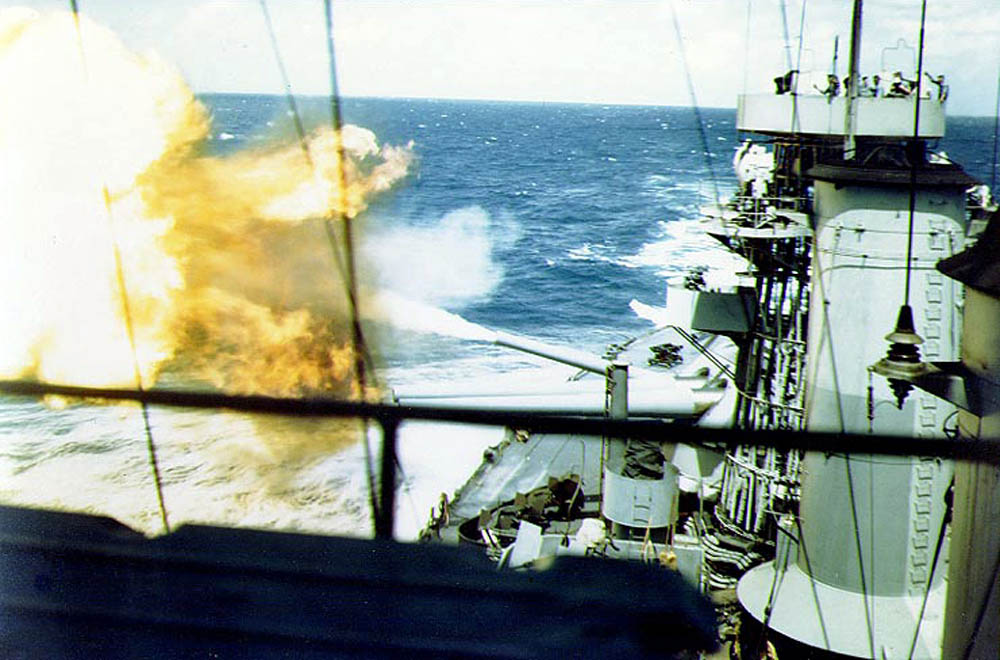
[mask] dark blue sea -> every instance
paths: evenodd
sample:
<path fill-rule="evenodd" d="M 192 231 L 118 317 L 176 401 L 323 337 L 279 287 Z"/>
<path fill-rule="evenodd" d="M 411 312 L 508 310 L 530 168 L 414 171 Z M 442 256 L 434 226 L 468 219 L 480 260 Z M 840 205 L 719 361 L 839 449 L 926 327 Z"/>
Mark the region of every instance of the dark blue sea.
<path fill-rule="evenodd" d="M 735 110 L 701 108 L 700 119 L 691 108 L 354 98 L 342 101 L 344 121 L 371 129 L 382 143 L 401 145 L 412 141 L 416 159 L 410 175 L 387 194 L 376 199 L 362 217 L 365 238 L 372 247 L 391 236 L 412 232 L 415 254 L 388 255 L 374 248 L 367 253 L 382 264 L 389 287 L 404 283 L 405 295 L 421 298 L 482 325 L 602 353 L 605 346 L 651 327 L 628 308 L 632 298 L 654 305 L 662 304 L 667 280 L 705 262 L 725 267 L 726 257 L 701 236 L 696 224 L 700 207 L 733 192 L 732 154 L 741 141 L 734 128 Z M 379 348 L 394 379 L 454 377 L 447 365 L 457 363 L 473 371 L 476 355 L 487 357 L 494 367 L 506 371 L 521 359 L 492 348 L 441 338 L 398 334 Z M 287 101 L 281 97 L 212 95 L 203 97 L 216 119 L 212 148 L 224 153 L 252 144 L 292 138 Z M 948 120 L 948 136 L 936 146 L 988 184 L 993 176 L 993 119 L 959 117 Z M 449 231 L 486 240 L 488 264 L 462 262 L 447 239 Z M 330 120 L 328 99 L 299 99 L 298 104 L 307 126 Z M 481 274 L 461 271 L 460 267 L 493 269 L 496 281 L 478 288 L 466 281 Z M 441 277 L 442 260 L 460 261 L 449 277 Z"/>
<path fill-rule="evenodd" d="M 725 270 L 735 262 L 699 230 L 699 208 L 731 194 L 735 183 L 730 160 L 741 141 L 734 128 L 734 109 L 701 109 L 699 119 L 690 108 L 358 98 L 342 101 L 344 121 L 371 130 L 381 144 L 411 145 L 415 158 L 406 177 L 374 199 L 356 220 L 360 268 L 370 289 L 383 289 L 481 325 L 601 354 L 607 346 L 653 327 L 630 310 L 631 300 L 662 306 L 667 282 L 702 264 Z M 278 444 L 259 441 L 261 425 L 235 415 L 153 410 L 152 415 L 166 485 L 165 498 L 174 518 L 364 535 L 370 532 L 361 449 L 354 447 L 330 453 L 306 451 L 307 441 L 288 450 L 288 437 L 312 438 L 315 431 L 268 422 Z M 9 408 L 0 420 L 4 450 L 0 458 L 0 500 L 107 513 L 149 532 L 158 531 L 140 418 L 135 409 L 84 407 L 61 413 L 35 403 Z M 539 370 L 558 368 L 483 342 L 374 324 L 368 326 L 377 350 L 380 381 L 392 388 L 477 379 L 529 382 Z M 459 486 L 497 434 L 468 429 L 447 433 L 438 428 L 410 431 L 402 446 L 405 480 L 401 505 L 401 527 L 413 534 L 439 495 Z M 204 153 L 221 156 L 296 140 L 287 100 L 281 96 L 202 95 L 214 122 Z M 993 118 L 950 118 L 947 137 L 936 146 L 988 184 L 993 176 Z M 328 99 L 300 97 L 297 104 L 307 131 L 330 120 Z"/>
<path fill-rule="evenodd" d="M 601 353 L 607 343 L 624 339 L 649 326 L 628 308 L 633 297 L 651 304 L 662 304 L 667 276 L 683 273 L 698 262 L 699 241 L 688 242 L 677 221 L 697 219 L 699 207 L 715 197 L 694 113 L 686 108 L 369 99 L 343 100 L 344 121 L 372 130 L 381 143 L 403 145 L 412 141 L 416 159 L 409 176 L 387 194 L 377 197 L 360 219 L 367 240 L 391 288 L 406 287 L 405 295 L 420 298 L 485 326 L 572 345 Z M 286 123 L 284 137 L 291 138 L 284 97 L 207 96 L 202 99 L 214 112 L 216 139 L 211 146 L 224 153 L 252 143 L 274 141 L 280 123 Z M 436 337 L 399 336 L 379 349 L 391 374 L 432 361 L 472 360 L 476 353 L 506 359 L 491 349 Z M 703 109 L 704 128 L 719 191 L 728 190 L 734 182 L 730 161 L 736 142 L 733 110 Z M 438 271 L 459 256 L 448 251 L 482 248 L 450 244 L 448 231 L 489 243 L 482 263 L 465 262 L 472 273 L 457 268 L 446 278 Z M 441 240 L 413 242 L 417 254 L 379 254 L 378 241 L 409 232 Z M 327 99 L 306 99 L 297 102 L 308 125 L 329 119 Z M 485 268 L 495 276 L 477 289 L 465 280 L 479 278 Z"/>

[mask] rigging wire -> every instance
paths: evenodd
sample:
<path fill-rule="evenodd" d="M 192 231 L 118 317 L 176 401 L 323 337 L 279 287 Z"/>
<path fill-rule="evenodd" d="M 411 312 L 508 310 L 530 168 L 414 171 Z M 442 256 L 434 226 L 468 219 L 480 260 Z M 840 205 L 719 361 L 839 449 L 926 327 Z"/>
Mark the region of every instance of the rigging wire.
<path fill-rule="evenodd" d="M 798 41 L 795 68 L 794 85 L 790 92 L 792 95 L 792 120 L 791 133 L 798 133 L 800 126 L 800 121 L 798 107 L 798 87 L 801 77 L 802 59 L 804 43 L 804 27 L 805 23 L 807 2 L 803 0 L 801 8 Z"/>
<path fill-rule="evenodd" d="M 847 433 L 844 406 L 842 399 L 843 395 L 839 380 L 839 373 L 835 356 L 834 340 L 829 315 L 829 309 L 831 302 L 826 295 L 823 280 L 824 276 L 830 269 L 824 270 L 822 263 L 820 246 L 818 237 L 814 235 L 812 251 L 816 256 L 814 281 L 816 282 L 817 296 L 823 306 L 823 313 L 820 338 L 816 353 L 818 357 L 814 362 L 811 378 L 807 373 L 806 385 L 807 389 L 805 397 L 807 401 L 812 400 L 818 387 L 817 383 L 824 343 L 828 343 L 829 347 L 833 393 L 836 399 L 839 433 Z M 835 234 L 835 240 L 831 252 L 835 254 L 840 242 L 841 235 L 839 231 Z"/>
<path fill-rule="evenodd" d="M 292 115 L 292 119 L 303 155 L 311 171 L 315 172 L 315 165 L 308 147 L 304 128 L 301 117 L 291 86 L 277 40 L 272 21 L 266 0 L 258 0 L 260 5 L 272 49 L 285 91 L 285 95 Z M 334 255 L 338 268 L 342 269 L 338 253 L 334 250 Z"/>
<path fill-rule="evenodd" d="M 780 5 L 782 24 L 786 65 L 788 70 L 792 69 L 791 50 L 787 14 L 787 5 L 785 0 L 781 0 Z"/>
<path fill-rule="evenodd" d="M 131 351 L 136 387 L 140 392 L 144 389 L 138 356 L 133 319 L 129 302 L 121 254 L 120 246 L 115 235 L 110 193 L 106 185 L 102 189 L 108 220 L 111 227 L 116 277 L 121 294 L 122 310 Z M 161 475 L 150 421 L 148 404 L 141 402 L 140 406 L 144 427 L 148 458 L 153 479 L 161 521 L 165 532 L 169 534 L 171 530 L 164 500 Z"/>
<path fill-rule="evenodd" d="M 994 123 L 992 167 L 991 176 L 991 191 L 996 190 L 998 157 L 998 143 L 1000 143 L 1000 66 L 998 66 L 996 99 Z M 983 203 L 989 203 L 988 199 Z"/>
<path fill-rule="evenodd" d="M 721 371 L 735 382 L 736 376 L 732 369 L 719 358 L 712 353 L 710 349 L 701 344 L 695 336 L 682 327 L 674 325 L 662 326 L 671 328 Z"/>
<path fill-rule="evenodd" d="M 705 161 L 712 184 L 715 206 L 721 214 L 722 206 L 718 183 L 712 162 L 712 157 L 702 117 L 695 90 L 690 68 L 687 59 L 682 34 L 674 0 L 671 4 L 672 21 L 681 58 L 685 73 L 688 92 L 698 131 Z"/>
<path fill-rule="evenodd" d="M 120 246 L 115 236 L 113 227 L 114 223 L 109 192 L 106 185 L 102 189 L 108 220 L 111 226 L 116 277 L 121 294 L 122 309 L 132 356 L 134 375 L 137 389 L 141 392 L 144 388 L 139 364 L 133 319 L 129 302 L 121 254 Z M 145 434 L 149 464 L 153 478 L 159 513 L 164 530 L 167 534 L 171 531 L 164 499 L 161 475 L 150 421 L 148 404 L 141 402 L 140 406 Z"/>
<path fill-rule="evenodd" d="M 340 201 L 337 217 L 343 228 L 346 286 L 351 316 L 351 326 L 355 357 L 355 373 L 363 397 L 366 384 L 366 366 L 362 354 L 366 349 L 366 343 L 360 324 L 359 308 L 352 224 L 347 214 L 347 188 L 345 148 L 342 137 L 343 123 L 335 55 L 332 4 L 332 0 L 324 0 L 331 91 L 330 96 L 331 117 L 335 134 L 335 146 L 338 169 L 338 182 Z M 335 235 L 332 225 L 327 221 L 328 237 L 335 242 Z"/>
<path fill-rule="evenodd" d="M 1000 579 L 1000 553 L 998 555 L 991 578 L 988 583 L 993 586 L 986 590 L 983 598 L 983 602 L 980 604 L 978 613 L 971 637 L 962 656 L 963 660 L 967 660 L 971 658 L 986 615 L 989 610 L 989 604 L 993 600 L 992 596 L 997 590 L 998 579 Z"/>
<path fill-rule="evenodd" d="M 119 242 L 116 236 L 111 194 L 106 183 L 102 183 L 102 197 L 111 238 L 116 280 L 121 296 L 122 313 L 131 354 L 133 371 L 137 392 L 144 393 L 145 389 L 143 384 L 133 320 Z M 154 485 L 160 519 L 165 533 L 170 533 L 171 529 L 164 499 L 162 481 L 149 414 L 149 408 L 146 401 L 140 400 L 140 408 L 144 426 L 147 454 Z M 78 4 L 76 0 L 70 0 L 70 7 L 72 12 L 81 62 L 85 76 L 89 83 L 89 69 L 84 49 Z"/>
<path fill-rule="evenodd" d="M 801 69 L 801 64 L 804 45 L 804 28 L 806 16 L 807 0 L 802 1 L 800 16 L 798 42 L 796 60 L 796 69 Z"/>
<path fill-rule="evenodd" d="M 922 0 L 922 4 L 919 35 L 916 96 L 914 103 L 913 138 L 909 155 L 911 160 L 910 167 L 909 216 L 907 239 L 906 268 L 904 298 L 904 305 L 908 306 L 910 299 L 912 264 L 912 256 L 916 197 L 918 141 L 919 137 L 920 103 L 922 92 L 923 60 L 927 1 Z"/>
<path fill-rule="evenodd" d="M 766 651 L 768 643 L 768 634 L 770 630 L 770 623 L 773 613 L 773 605 L 778 592 L 778 588 L 783 581 L 787 570 L 787 563 L 788 559 L 786 554 L 784 560 L 786 565 L 781 568 L 781 579 L 779 582 L 779 569 L 776 559 L 772 564 L 774 572 L 767 600 L 763 611 L 762 632 L 757 646 L 756 653 L 758 657 L 766 657 Z M 785 532 L 779 528 L 777 534 L 779 535 Z"/>
<path fill-rule="evenodd" d="M 260 6 L 277 66 L 283 83 L 286 99 L 303 156 L 314 176 L 317 169 L 308 146 L 306 132 L 279 46 L 271 15 L 266 0 L 259 0 Z M 354 279 L 341 255 L 330 221 L 326 219 L 324 229 L 337 272 L 345 286 L 345 292 L 349 301 L 356 301 L 356 291 L 353 284 Z M 342 121 L 338 112 L 331 114 L 334 123 L 340 191 L 340 209 L 346 209 L 346 181 L 344 167 L 344 153 L 341 138 Z M 365 420 L 363 427 L 366 473 L 370 503 L 374 519 L 378 519 L 379 507 L 375 494 L 373 462 L 368 441 L 368 424 Z M 355 372 L 359 375 L 359 388 L 363 395 L 365 389 L 364 366 L 374 370 L 374 363 L 364 341 L 357 341 L 357 334 L 351 334 L 355 358 L 360 354 L 364 364 L 359 367 L 359 360 L 355 359 Z M 331 66 L 335 66 L 332 57 L 332 29 L 328 33 L 331 56 Z M 356 304 L 351 307 L 352 318 L 355 322 L 358 316 Z M 349 221 L 341 210 L 341 222 L 345 227 Z M 332 102 L 332 106 L 339 109 L 339 94 Z M 335 82 L 332 88 L 334 96 L 338 94 Z M 354 254 L 349 243 L 345 251 Z M 335 81 L 335 71 L 331 77 Z"/>
<path fill-rule="evenodd" d="M 749 65 L 750 59 L 749 55 L 751 36 L 752 0 L 747 0 L 747 8 L 745 21 L 746 25 L 744 44 L 744 56 L 743 79 L 743 94 L 747 95 L 748 85 Z"/>
<path fill-rule="evenodd" d="M 824 642 L 824 648 L 831 651 L 831 646 L 820 602 L 816 585 L 817 581 L 814 575 L 806 545 L 806 541 L 801 524 L 801 520 L 799 516 L 795 514 L 794 519 L 796 526 L 796 530 L 799 547 L 806 565 L 806 572 L 809 579 L 809 583 Z"/>
<path fill-rule="evenodd" d="M 309 147 L 306 133 L 297 102 L 294 95 L 277 39 L 272 19 L 265 0 L 259 0 L 260 5 L 275 59 L 282 81 L 285 92 L 286 99 L 303 156 L 311 171 L 315 174 L 317 169 Z M 331 248 L 331 252 L 340 280 L 346 284 L 348 280 L 343 259 L 336 245 L 336 239 L 327 231 L 327 237 Z M 374 362 L 369 351 L 364 350 L 365 362 L 370 370 L 374 370 Z"/>
<path fill-rule="evenodd" d="M 354 355 L 354 370 L 361 400 L 365 400 L 367 387 L 366 366 L 367 347 L 360 323 L 353 236 L 351 220 L 347 215 L 347 188 L 345 151 L 342 136 L 343 122 L 335 56 L 332 0 L 324 0 L 326 36 L 330 79 L 330 107 L 334 133 L 340 200 L 337 216 L 343 232 L 345 276 L 345 283 L 351 319 L 352 347 Z M 371 506 L 375 521 L 379 520 L 380 504 L 376 497 L 371 451 L 368 440 L 369 419 L 362 417 L 364 454 Z M 332 249 L 337 250 L 336 236 L 331 219 L 327 218 L 324 224 L 327 237 Z M 383 452 L 387 443 L 383 440 Z"/>
<path fill-rule="evenodd" d="M 876 552 L 875 541 L 876 537 L 875 490 L 875 479 L 874 468 L 877 463 L 871 455 L 868 465 L 868 496 L 869 548 L 868 564 L 872 585 L 871 603 L 872 619 L 872 639 L 877 635 L 878 618 L 877 613 L 878 604 L 876 583 L 878 574 L 876 563 Z"/>
<path fill-rule="evenodd" d="M 844 458 L 853 525 L 854 537 L 858 559 L 858 567 L 860 575 L 866 622 L 871 657 L 875 659 L 874 631 L 865 571 L 862 543 L 860 537 L 860 533 L 851 463 L 851 458 L 848 454 Z M 872 481 L 871 466 L 869 466 L 869 481 Z M 874 537 L 869 540 L 874 541 Z"/>
<path fill-rule="evenodd" d="M 971 628 L 972 632 L 962 655 L 963 660 L 969 660 L 973 657 L 973 653 L 976 649 L 977 640 L 987 613 L 990 609 L 989 605 L 994 600 L 993 596 L 996 592 L 998 581 L 1000 577 L 1000 553 L 998 553 L 991 577 L 985 584 L 991 585 L 982 593 L 982 601 L 979 605 L 975 625 Z M 987 441 L 988 437 L 983 436 L 983 417 L 976 417 L 976 428 L 975 432 L 966 436 L 960 432 L 958 438 L 980 442 Z"/>

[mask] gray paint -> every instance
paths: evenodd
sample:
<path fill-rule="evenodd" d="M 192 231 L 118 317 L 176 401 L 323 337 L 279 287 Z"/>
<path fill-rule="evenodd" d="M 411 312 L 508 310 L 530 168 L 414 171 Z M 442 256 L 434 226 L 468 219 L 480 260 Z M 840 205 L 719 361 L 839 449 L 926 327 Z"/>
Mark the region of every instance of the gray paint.
<path fill-rule="evenodd" d="M 1000 656 L 1000 606 L 997 602 L 998 580 L 995 572 L 1000 550 L 1000 468 L 963 461 L 955 466 L 955 513 L 952 532 L 953 559 L 948 572 L 947 621 L 943 646 L 943 657 L 995 658 Z M 996 390 L 1000 389 L 1000 299 L 970 287 L 966 291 L 965 328 L 962 338 L 962 363 Z M 1000 438 L 1000 410 L 993 404 L 979 417 L 963 410 L 959 417 L 960 435 L 971 438 Z M 985 613 L 980 623 L 980 611 Z"/>
<path fill-rule="evenodd" d="M 797 561 L 786 570 L 772 562 L 751 571 L 740 581 L 739 598 L 749 612 L 762 621 L 770 608 L 770 628 L 814 646 L 861 657 L 906 657 L 914 634 L 917 613 L 932 570 L 931 565 L 945 507 L 944 497 L 953 469 L 950 462 L 904 457 L 826 455 L 812 452 L 804 458 Z M 925 393 L 913 392 L 899 410 L 887 382 L 867 369 L 885 354 L 889 344 L 883 339 L 894 327 L 905 285 L 909 190 L 904 186 L 874 184 L 880 177 L 873 170 L 870 182 L 826 180 L 815 182 L 815 233 L 808 347 L 806 412 L 808 430 L 917 436 L 938 435 L 952 408 Z M 955 359 L 959 322 L 955 309 L 961 291 L 933 268 L 937 261 L 965 247 L 964 189 L 957 186 L 917 191 L 914 222 L 911 305 L 926 342 L 920 348 L 925 359 Z M 944 589 L 932 589 L 914 657 L 939 657 Z M 781 585 L 769 607 L 772 583 Z M 939 586 L 943 570 L 933 573 Z"/>
<path fill-rule="evenodd" d="M 739 95 L 737 109 L 737 125 L 739 130 L 767 134 L 788 134 L 794 130 L 802 134 L 844 136 L 847 99 L 843 96 L 832 98 L 816 94 L 785 95 L 767 94 Z M 914 98 L 862 98 L 855 99 L 855 136 L 913 137 Z M 932 139 L 942 137 L 945 131 L 945 104 L 933 99 L 923 99 L 920 110 L 920 137 Z"/>

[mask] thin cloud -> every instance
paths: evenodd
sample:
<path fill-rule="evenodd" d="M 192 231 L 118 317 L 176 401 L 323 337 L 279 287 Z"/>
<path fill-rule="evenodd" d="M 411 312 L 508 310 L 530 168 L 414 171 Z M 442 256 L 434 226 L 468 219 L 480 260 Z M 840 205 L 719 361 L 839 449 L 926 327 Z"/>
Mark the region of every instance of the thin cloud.
<path fill-rule="evenodd" d="M 731 107 L 740 92 L 771 90 L 771 80 L 797 58 L 803 1 L 779 2 L 752 2 L 748 33 L 746 0 L 711 0 L 662 2 L 589 0 L 385 1 L 340 0 L 333 4 L 340 89 L 346 95 L 405 96 L 685 105 L 691 102 L 685 79 L 690 74 L 701 105 Z M 118 32 L 129 46 L 140 51 L 153 50 L 180 68 L 196 91 L 282 92 L 257 0 L 163 0 L 129 4 L 114 0 L 87 0 L 81 10 Z M 952 80 L 951 114 L 992 113 L 1000 34 L 1000 0 L 929 4 L 924 68 Z M 319 0 L 270 0 L 269 5 L 285 65 L 296 93 L 327 94 L 329 89 L 323 8 Z M 852 1 L 805 3 L 803 67 L 826 71 L 832 66 L 834 43 L 838 42 L 838 74 L 846 74 Z M 871 72 L 881 69 L 883 52 L 901 38 L 915 48 L 918 40 L 920 5 L 912 0 L 888 0 L 867 5 L 863 25 L 862 69 Z M 673 27 L 673 9 L 681 26 L 687 69 L 683 64 Z M 64 2 L 34 3 L 38 7 L 64 8 Z"/>

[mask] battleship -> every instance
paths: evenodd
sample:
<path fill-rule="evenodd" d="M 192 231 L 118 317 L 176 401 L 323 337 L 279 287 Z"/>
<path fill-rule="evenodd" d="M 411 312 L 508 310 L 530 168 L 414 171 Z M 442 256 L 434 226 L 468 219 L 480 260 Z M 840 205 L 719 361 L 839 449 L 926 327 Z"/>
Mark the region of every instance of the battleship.
<path fill-rule="evenodd" d="M 107 518 L 2 507 L 0 541 L 10 580 L 0 594 L 7 623 L 0 641 L 7 655 L 132 657 L 152 653 L 330 657 L 395 655 L 521 657 L 591 654 L 612 657 L 696 657 L 725 640 L 733 657 L 997 657 L 995 514 L 1000 508 L 994 424 L 998 382 L 996 250 L 1000 226 L 977 182 L 928 146 L 944 133 L 945 95 L 925 88 L 919 62 L 903 75 L 911 90 L 861 89 L 857 29 L 845 92 L 805 92 L 806 71 L 782 76 L 775 92 L 740 97 L 736 128 L 751 138 L 734 155 L 740 188 L 731 201 L 704 209 L 704 231 L 747 262 L 737 286 L 713 291 L 696 272 L 667 294 L 664 310 L 642 309 L 662 327 L 597 356 L 497 331 L 488 336 L 496 344 L 573 365 L 582 374 L 561 386 L 512 391 L 414 388 L 377 403 L 68 387 L 22 382 L 2 382 L 6 394 L 136 400 L 146 405 L 210 407 L 305 416 L 331 415 L 376 420 L 383 431 L 375 542 L 187 525 L 152 541 Z M 393 544 L 396 479 L 395 432 L 400 422 L 413 419 L 507 425 L 506 436 L 453 498 L 443 498 L 422 536 L 466 547 Z M 979 191 L 981 208 L 969 210 L 969 190 Z"/>
<path fill-rule="evenodd" d="M 888 437 L 953 439 L 990 438 L 994 345 L 995 265 L 990 246 L 1000 225 L 995 215 L 979 241 L 993 204 L 987 188 L 929 145 L 944 135 L 947 88 L 922 70 L 922 43 L 910 69 L 868 77 L 859 70 L 860 4 L 856 2 L 849 71 L 841 91 L 836 73 L 793 70 L 775 79 L 776 91 L 739 96 L 736 128 L 746 139 L 733 158 L 739 186 L 732 200 L 703 209 L 703 230 L 748 263 L 735 287 L 708 291 L 696 270 L 666 296 L 666 309 L 644 311 L 662 327 L 587 361 L 529 339 L 499 337 L 497 343 L 581 368 L 580 376 L 560 391 L 530 392 L 417 390 L 395 393 L 400 406 L 473 406 L 663 420 L 660 441 L 543 433 L 512 427 L 456 496 L 433 511 L 423 538 L 475 544 L 504 566 L 529 567 L 559 555 L 599 556 L 657 564 L 675 570 L 713 599 L 720 616 L 720 636 L 730 644 L 732 657 L 995 657 L 995 543 L 984 530 L 996 522 L 996 471 L 992 467 L 948 459 L 948 452 L 908 456 L 880 452 Z M 788 450 L 766 445 L 768 434 L 790 431 L 868 436 L 872 441 L 861 452 Z M 754 432 L 754 445 L 737 442 L 684 444 L 697 428 L 725 427 Z M 652 407 L 646 394 L 669 384 L 671 395 L 658 394 Z M 589 379 L 588 405 L 580 398 Z"/>

